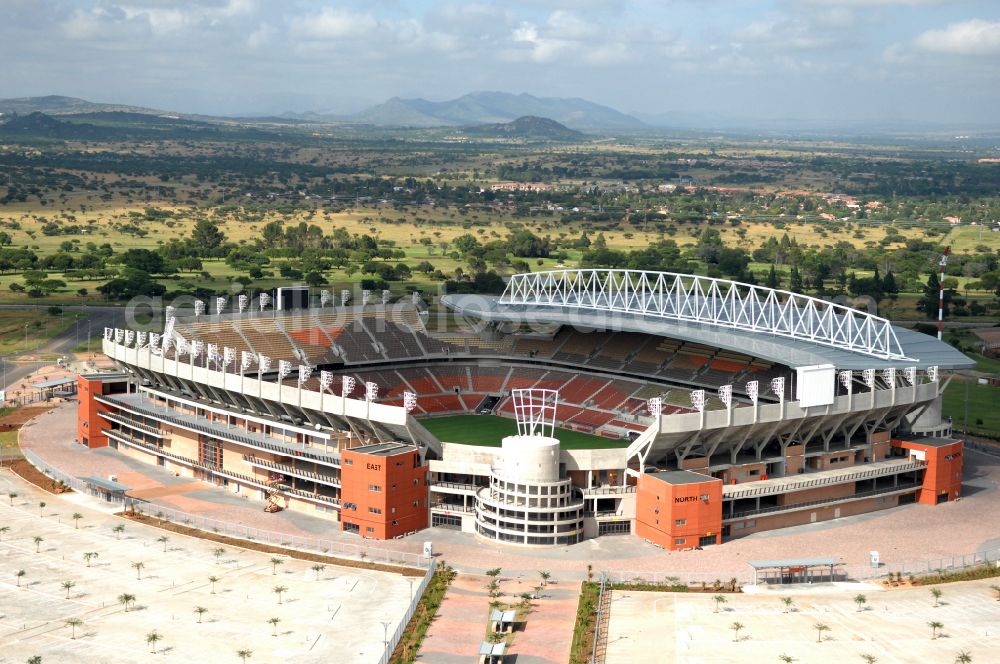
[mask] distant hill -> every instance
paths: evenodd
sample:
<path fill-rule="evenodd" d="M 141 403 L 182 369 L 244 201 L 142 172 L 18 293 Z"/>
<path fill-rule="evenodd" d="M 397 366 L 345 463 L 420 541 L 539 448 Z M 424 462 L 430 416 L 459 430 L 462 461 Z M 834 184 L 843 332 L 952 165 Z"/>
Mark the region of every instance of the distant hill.
<path fill-rule="evenodd" d="M 507 123 L 525 116 L 549 118 L 569 128 L 579 130 L 637 129 L 645 126 L 640 120 L 611 108 L 578 98 L 543 98 L 525 94 L 516 95 L 502 92 L 474 92 L 450 101 L 433 102 L 422 99 L 403 99 L 395 97 L 382 104 L 367 109 L 349 118 L 357 122 L 381 126 L 431 127 Z"/>
<path fill-rule="evenodd" d="M 56 95 L 47 96 L 0 99 L 0 113 L 7 115 L 11 114 L 26 115 L 36 112 L 40 112 L 49 115 L 62 115 L 86 113 L 111 112 L 122 112 L 161 115 L 164 111 L 141 107 L 117 104 L 97 103 L 78 98 Z"/>
<path fill-rule="evenodd" d="M 487 137 L 537 139 L 560 141 L 572 141 L 579 140 L 585 136 L 582 132 L 571 129 L 560 123 L 548 118 L 533 116 L 523 116 L 510 122 L 470 126 L 461 128 L 463 132 L 469 135 Z"/>
<path fill-rule="evenodd" d="M 113 138 L 120 133 L 115 130 L 107 127 L 101 127 L 86 123 L 60 121 L 50 116 L 40 112 L 33 112 L 23 116 L 13 116 L 7 121 L 0 125 L 0 135 L 9 136 L 23 136 L 40 138 L 97 140 Z"/>

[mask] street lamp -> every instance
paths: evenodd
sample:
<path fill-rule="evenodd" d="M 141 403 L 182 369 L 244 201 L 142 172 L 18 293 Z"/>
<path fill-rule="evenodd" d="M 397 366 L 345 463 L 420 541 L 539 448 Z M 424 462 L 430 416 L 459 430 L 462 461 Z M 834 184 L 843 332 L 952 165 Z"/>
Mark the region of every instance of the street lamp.
<path fill-rule="evenodd" d="M 388 648 L 387 632 L 388 626 L 392 624 L 391 622 L 387 621 L 380 621 L 384 629 L 384 649 Z"/>

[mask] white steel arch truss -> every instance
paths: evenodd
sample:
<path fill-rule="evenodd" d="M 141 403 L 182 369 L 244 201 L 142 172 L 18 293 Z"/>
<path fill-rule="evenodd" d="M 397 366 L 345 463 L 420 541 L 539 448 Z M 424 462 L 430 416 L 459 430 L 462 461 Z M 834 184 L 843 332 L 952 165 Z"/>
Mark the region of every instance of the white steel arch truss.
<path fill-rule="evenodd" d="M 810 296 L 733 281 L 678 273 L 599 269 L 578 269 L 517 274 L 512 276 L 498 303 L 505 305 L 542 306 L 607 311 L 703 324 L 775 335 L 838 348 L 884 359 L 910 359 L 904 353 L 890 322 L 878 316 Z"/>

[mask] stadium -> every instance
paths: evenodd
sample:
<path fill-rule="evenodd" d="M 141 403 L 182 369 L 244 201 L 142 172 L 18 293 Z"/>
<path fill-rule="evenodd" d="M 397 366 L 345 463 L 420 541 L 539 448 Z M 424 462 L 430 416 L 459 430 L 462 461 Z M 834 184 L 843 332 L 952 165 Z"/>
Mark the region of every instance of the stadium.
<path fill-rule="evenodd" d="M 937 339 L 893 325 L 875 315 L 804 295 L 694 275 L 618 270 L 566 270 L 513 275 L 500 296 L 442 295 L 451 325 L 443 330 L 418 294 L 394 303 L 364 291 L 356 304 L 345 290 L 336 304 L 330 292 L 297 288 L 215 301 L 212 315 L 200 301 L 187 316 L 168 307 L 162 332 L 105 329 L 103 349 L 117 371 L 80 376 L 78 442 L 88 447 L 114 446 L 118 452 L 259 500 L 263 511 L 296 510 L 328 516 L 341 530 L 379 539 L 401 537 L 431 526 L 461 529 L 487 541 L 523 546 L 564 545 L 595 537 L 634 534 L 669 550 L 703 547 L 764 530 L 833 519 L 913 503 L 935 504 L 960 498 L 962 449 L 940 407 L 949 370 L 974 366 L 968 358 Z"/>

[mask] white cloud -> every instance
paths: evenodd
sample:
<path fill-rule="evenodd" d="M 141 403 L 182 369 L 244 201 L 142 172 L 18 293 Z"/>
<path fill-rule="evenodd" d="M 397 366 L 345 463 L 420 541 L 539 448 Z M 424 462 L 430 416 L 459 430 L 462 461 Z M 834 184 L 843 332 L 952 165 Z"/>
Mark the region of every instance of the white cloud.
<path fill-rule="evenodd" d="M 291 27 L 293 32 L 298 36 L 305 39 L 322 40 L 360 37 L 375 30 L 378 26 L 378 22 L 371 14 L 354 12 L 349 10 L 326 7 L 318 15 L 304 16 L 293 19 Z"/>
<path fill-rule="evenodd" d="M 919 49 L 928 52 L 959 55 L 1000 55 L 1000 21 L 986 21 L 978 19 L 973 19 L 968 21 L 951 24 L 944 28 L 926 31 L 917 37 L 913 44 Z"/>

